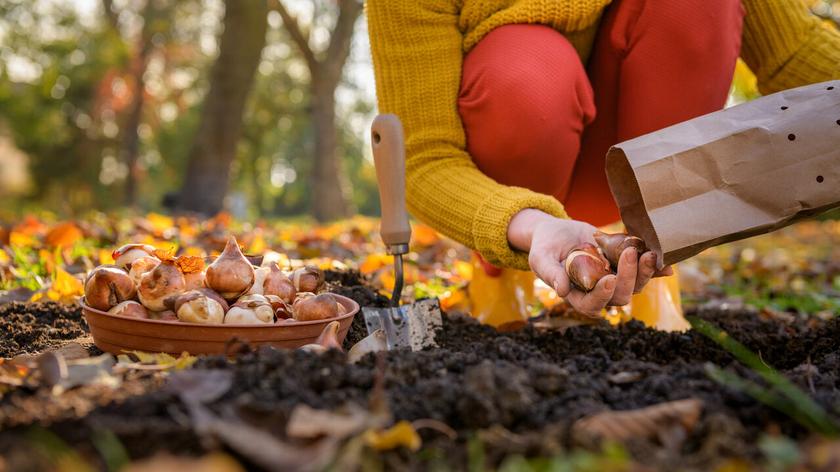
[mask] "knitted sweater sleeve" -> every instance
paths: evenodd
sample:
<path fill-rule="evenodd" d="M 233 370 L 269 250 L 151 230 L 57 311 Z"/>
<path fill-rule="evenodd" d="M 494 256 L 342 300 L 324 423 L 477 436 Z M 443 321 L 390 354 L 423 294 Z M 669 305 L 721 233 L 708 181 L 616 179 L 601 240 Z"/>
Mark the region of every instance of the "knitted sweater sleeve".
<path fill-rule="evenodd" d="M 764 93 L 770 93 L 807 84 L 840 78 L 840 31 L 811 14 L 802 0 L 743 0 L 745 11 L 742 57 L 757 76 L 760 90 Z"/>
<path fill-rule="evenodd" d="M 478 169 L 465 149 L 465 135 L 457 107 L 463 56 L 462 48 L 463 36 L 458 27 L 458 6 L 454 0 L 411 0 L 369 0 L 366 6 L 379 109 L 380 113 L 394 113 L 401 119 L 406 133 L 407 177 L 407 199 L 410 212 L 442 233 L 480 252 L 488 261 L 499 265 L 524 269 L 528 267 L 526 254 L 512 249 L 507 240 L 507 227 L 512 217 L 522 209 L 535 208 L 558 217 L 567 217 L 562 206 L 556 199 L 521 188 L 500 185 Z"/>

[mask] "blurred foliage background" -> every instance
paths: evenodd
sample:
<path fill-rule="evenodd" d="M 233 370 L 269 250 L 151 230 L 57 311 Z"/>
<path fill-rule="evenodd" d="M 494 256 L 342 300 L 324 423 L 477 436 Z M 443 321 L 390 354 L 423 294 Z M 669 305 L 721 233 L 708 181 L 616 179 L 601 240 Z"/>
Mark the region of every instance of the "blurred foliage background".
<path fill-rule="evenodd" d="M 5 0 L 0 3 L 0 197 L 6 218 L 40 208 L 71 217 L 87 209 L 157 211 L 177 208 L 212 213 L 224 207 L 240 218 L 305 215 L 328 221 L 355 213 L 378 214 L 375 175 L 367 146 L 367 126 L 374 113 L 375 101 L 365 21 L 358 0 L 228 0 L 188 0 Z M 739 63 L 733 83 L 730 105 L 758 96 L 754 78 L 746 66 Z M 813 11 L 830 22 L 839 23 L 840 4 L 830 0 L 809 1 Z M 224 29 L 241 32 L 257 31 L 254 42 L 232 37 L 225 46 Z M 194 169 L 224 169 L 220 184 Z M 219 203 L 200 208 L 188 202 L 194 194 Z M 264 42 L 259 27 L 264 19 Z"/>

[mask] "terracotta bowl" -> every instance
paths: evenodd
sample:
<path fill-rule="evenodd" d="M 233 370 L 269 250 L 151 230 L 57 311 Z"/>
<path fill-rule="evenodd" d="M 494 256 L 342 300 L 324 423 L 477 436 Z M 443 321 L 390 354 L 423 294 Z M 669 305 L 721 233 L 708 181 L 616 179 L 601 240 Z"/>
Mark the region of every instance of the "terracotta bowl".
<path fill-rule="evenodd" d="M 112 315 L 85 305 L 84 297 L 80 302 L 95 345 L 104 351 L 120 355 L 123 351 L 136 350 L 150 352 L 164 352 L 178 355 L 185 351 L 191 354 L 225 354 L 233 342 L 246 342 L 252 345 L 269 345 L 282 348 L 295 348 L 314 342 L 325 326 L 332 321 L 339 321 L 340 325 L 338 336 L 339 341 L 343 342 L 355 315 L 361 309 L 356 302 L 346 297 L 332 294 L 344 307 L 347 313 L 339 317 L 325 320 L 307 321 L 286 325 L 266 325 L 232 324 L 208 325 L 168 321 L 142 319 Z"/>

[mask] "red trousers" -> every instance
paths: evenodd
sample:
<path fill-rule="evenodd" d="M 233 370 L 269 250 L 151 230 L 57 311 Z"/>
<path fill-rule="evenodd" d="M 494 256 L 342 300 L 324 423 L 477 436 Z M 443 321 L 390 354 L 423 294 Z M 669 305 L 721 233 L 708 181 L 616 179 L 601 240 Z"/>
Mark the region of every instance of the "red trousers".
<path fill-rule="evenodd" d="M 611 145 L 724 107 L 740 47 L 743 12 L 740 0 L 616 0 L 604 14 L 587 68 L 583 65 L 575 49 L 562 34 L 547 26 L 520 24 L 502 26 L 489 33 L 465 56 L 458 104 L 467 139 L 467 148 L 480 170 L 502 184 L 523 187 L 558 198 L 571 217 L 601 226 L 620 219 L 608 186 L 604 170 L 605 154 Z"/>

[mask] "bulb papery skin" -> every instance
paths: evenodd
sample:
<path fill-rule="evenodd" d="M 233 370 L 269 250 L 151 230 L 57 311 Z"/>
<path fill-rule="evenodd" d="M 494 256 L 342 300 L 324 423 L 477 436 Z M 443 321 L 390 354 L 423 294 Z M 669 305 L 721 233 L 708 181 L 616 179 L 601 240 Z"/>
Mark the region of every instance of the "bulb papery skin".
<path fill-rule="evenodd" d="M 320 334 L 315 343 L 329 349 L 335 349 L 342 350 L 342 346 L 338 339 L 338 335 L 340 327 L 340 323 L 337 321 L 332 321 L 326 325 Z"/>
<path fill-rule="evenodd" d="M 269 305 L 263 305 L 263 307 L 258 314 L 257 309 L 235 305 L 230 308 L 224 318 L 224 324 L 271 324 L 273 320 L 273 312 Z M 266 308 L 271 316 L 271 321 L 266 321 Z"/>
<path fill-rule="evenodd" d="M 272 264 L 262 269 L 268 269 L 263 282 L 263 294 L 277 296 L 287 303 L 292 303 L 295 299 L 297 291 L 293 282 L 286 274 L 282 272 L 276 264 Z"/>
<path fill-rule="evenodd" d="M 264 283 L 266 278 L 270 271 L 269 267 L 262 267 L 254 269 L 254 281 L 250 289 L 246 293 L 246 295 L 264 295 Z"/>
<path fill-rule="evenodd" d="M 322 320 L 337 317 L 339 313 L 338 303 L 334 297 L 328 293 L 321 294 L 296 300 L 293 306 L 293 317 L 298 321 Z"/>
<path fill-rule="evenodd" d="M 223 307 L 218 301 L 206 296 L 200 295 L 181 304 L 177 311 L 177 317 L 180 321 L 184 322 L 204 324 L 220 324 L 224 322 L 225 314 Z"/>
<path fill-rule="evenodd" d="M 108 310 L 108 314 L 112 315 L 143 319 L 149 319 L 149 312 L 137 301 L 130 300 L 128 301 L 124 301 Z"/>
<path fill-rule="evenodd" d="M 139 286 L 142 275 L 152 270 L 160 263 L 159 259 L 153 256 L 145 256 L 134 260 L 129 271 L 129 275 L 137 286 Z"/>
<path fill-rule="evenodd" d="M 228 300 L 233 300 L 245 293 L 252 287 L 255 277 L 254 268 L 241 252 L 235 238 L 231 235 L 224 250 L 216 260 L 206 268 L 205 284 L 217 292 L 224 298 Z"/>
<path fill-rule="evenodd" d="M 608 261 L 591 245 L 584 245 L 570 252 L 565 261 L 565 269 L 572 284 L 584 292 L 588 292 L 594 289 L 600 279 L 611 273 Z"/>
<path fill-rule="evenodd" d="M 113 251 L 112 256 L 116 265 L 127 270 L 131 267 L 134 261 L 140 258 L 153 255 L 155 248 L 154 246 L 143 244 L 127 244 Z"/>
<path fill-rule="evenodd" d="M 324 287 L 325 280 L 323 272 L 318 268 L 314 266 L 305 266 L 305 267 L 294 270 L 290 277 L 297 292 L 306 292 L 319 293 Z"/>
<path fill-rule="evenodd" d="M 611 234 L 598 231 L 593 235 L 604 256 L 609 262 L 613 269 L 616 269 L 622 252 L 626 249 L 631 247 L 636 248 L 637 256 L 641 257 L 648 249 L 644 241 L 640 238 L 622 233 Z"/>
<path fill-rule="evenodd" d="M 186 290 L 192 290 L 199 289 L 205 287 L 205 271 L 199 271 L 190 273 L 184 275 Z"/>
<path fill-rule="evenodd" d="M 168 261 L 163 261 L 151 271 L 143 275 L 138 290 L 138 297 L 141 303 L 147 308 L 153 311 L 162 311 L 173 308 L 175 300 L 178 296 L 186 290 L 186 284 L 184 276 L 174 264 Z"/>
<path fill-rule="evenodd" d="M 106 311 L 122 302 L 134 298 L 136 292 L 136 288 L 134 283 L 126 271 L 116 266 L 99 266 L 90 273 L 84 284 L 85 300 L 87 305 L 99 310 Z"/>

